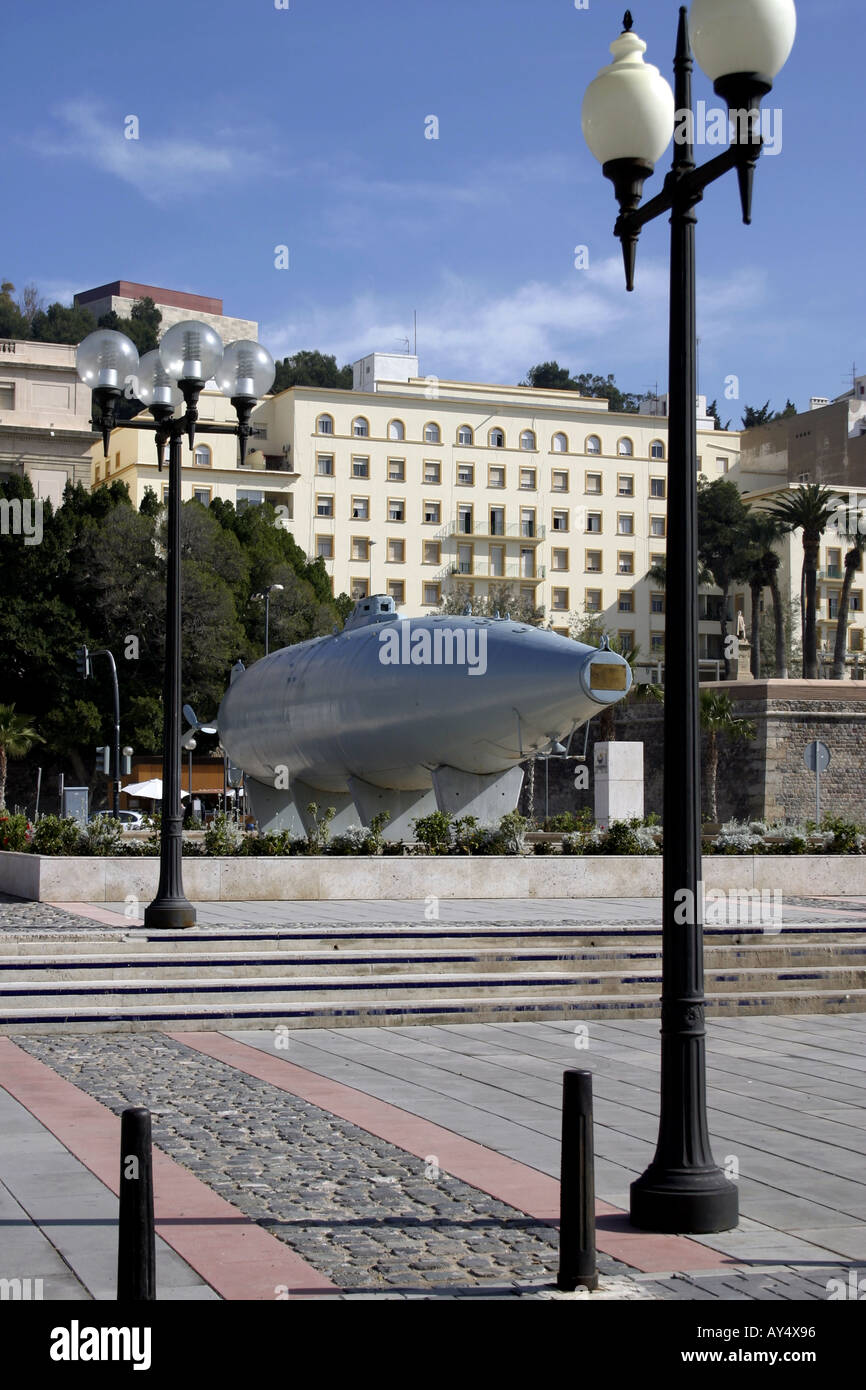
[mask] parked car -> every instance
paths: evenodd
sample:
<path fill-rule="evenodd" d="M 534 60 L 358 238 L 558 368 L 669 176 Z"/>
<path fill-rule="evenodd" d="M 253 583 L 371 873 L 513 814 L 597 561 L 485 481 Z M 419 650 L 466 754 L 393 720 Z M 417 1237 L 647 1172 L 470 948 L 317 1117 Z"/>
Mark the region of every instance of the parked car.
<path fill-rule="evenodd" d="M 144 829 L 144 818 L 141 812 L 129 810 L 118 810 L 117 819 L 124 830 Z M 94 814 L 90 819 L 93 821 L 105 818 L 114 818 L 114 813 L 109 810 L 103 810 Z"/>

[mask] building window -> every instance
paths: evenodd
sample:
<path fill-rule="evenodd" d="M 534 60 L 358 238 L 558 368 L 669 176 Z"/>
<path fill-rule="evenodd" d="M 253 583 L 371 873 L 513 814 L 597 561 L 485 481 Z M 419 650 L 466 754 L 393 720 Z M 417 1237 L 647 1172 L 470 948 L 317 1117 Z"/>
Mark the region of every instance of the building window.
<path fill-rule="evenodd" d="M 602 570 L 602 552 L 597 550 L 586 550 L 585 555 L 585 566 L 586 572 L 593 573 L 600 573 Z"/>
<path fill-rule="evenodd" d="M 602 495 L 602 475 L 599 473 L 585 473 L 585 493 L 589 495 Z"/>
<path fill-rule="evenodd" d="M 424 606 L 437 606 L 441 600 L 441 587 L 438 583 L 430 582 L 425 582 L 422 587 L 422 601 Z"/>
<path fill-rule="evenodd" d="M 472 504 L 460 504 L 458 507 L 458 514 L 457 529 L 460 534 L 472 534 L 474 529 L 473 518 L 473 508 Z"/>
<path fill-rule="evenodd" d="M 556 432 L 552 438 L 552 452 L 568 452 L 568 440 L 566 435 L 561 432 Z"/>
<path fill-rule="evenodd" d="M 621 613 L 629 613 L 633 612 L 633 596 L 631 591 L 619 591 L 618 596 L 618 611 Z"/>
<path fill-rule="evenodd" d="M 492 506 L 489 510 L 489 534 L 493 536 L 504 536 L 505 532 L 505 508 L 500 506 Z"/>
<path fill-rule="evenodd" d="M 459 544 L 457 550 L 457 569 L 460 574 L 465 575 L 471 575 L 474 571 L 474 548 L 472 544 Z"/>
<path fill-rule="evenodd" d="M 317 558 L 329 559 L 333 559 L 334 553 L 334 541 L 332 536 L 316 536 L 316 552 Z"/>
<path fill-rule="evenodd" d="M 624 437 L 618 440 L 617 447 L 617 452 L 620 457 L 632 457 L 634 452 L 632 439 Z"/>
<path fill-rule="evenodd" d="M 600 534 L 602 531 L 602 514 L 599 512 L 588 512 L 586 518 L 586 533 Z"/>
<path fill-rule="evenodd" d="M 634 496 L 634 479 L 633 475 L 618 475 L 618 495 L 621 497 L 630 497 Z"/>
<path fill-rule="evenodd" d="M 441 433 L 440 426 L 434 422 L 428 422 L 424 428 L 424 441 L 428 443 L 435 443 L 437 444 L 441 442 Z"/>
<path fill-rule="evenodd" d="M 496 428 L 490 431 L 488 437 L 488 443 L 491 448 L 505 448 L 505 436 L 503 430 Z"/>
<path fill-rule="evenodd" d="M 317 474 L 321 476 L 333 476 L 334 472 L 334 462 L 333 455 L 317 455 Z"/>
<path fill-rule="evenodd" d="M 600 613 L 602 609 L 602 591 L 598 589 L 585 589 L 585 609 L 587 613 Z"/>
<path fill-rule="evenodd" d="M 566 588 L 555 588 L 552 589 L 552 608 L 557 612 L 567 611 L 569 606 L 569 590 Z"/>
<path fill-rule="evenodd" d="M 666 518 L 663 516 L 654 516 L 650 518 L 650 535 L 654 538 L 662 538 L 666 536 Z"/>
<path fill-rule="evenodd" d="M 557 532 L 567 532 L 569 529 L 569 515 L 568 511 L 562 510 L 554 510 L 552 514 L 552 529 Z"/>
<path fill-rule="evenodd" d="M 536 490 L 536 469 L 532 468 L 520 468 L 520 480 L 519 485 L 521 489 L 532 490 Z"/>
<path fill-rule="evenodd" d="M 650 483 L 650 497 L 656 499 L 664 499 L 666 496 L 666 480 L 663 478 L 651 478 Z"/>
<path fill-rule="evenodd" d="M 351 596 L 353 600 L 358 601 L 368 596 L 369 592 L 369 581 L 365 578 L 354 578 L 350 580 L 351 588 Z"/>
<path fill-rule="evenodd" d="M 560 492 L 568 492 L 569 488 L 568 483 L 568 473 L 565 471 L 554 470 L 552 474 L 552 490 Z"/>
<path fill-rule="evenodd" d="M 352 477 L 358 479 L 368 479 L 370 475 L 369 458 L 353 457 L 352 462 Z"/>
<path fill-rule="evenodd" d="M 423 467 L 423 480 L 425 484 L 431 485 L 440 485 L 441 481 L 441 464 L 437 461 L 425 461 Z"/>
<path fill-rule="evenodd" d="M 316 423 L 316 429 L 317 433 L 331 435 L 334 433 L 334 422 L 332 417 L 328 414 L 323 414 L 318 417 Z"/>
<path fill-rule="evenodd" d="M 474 433 L 471 427 L 467 425 L 462 425 L 457 432 L 457 443 L 463 446 L 472 445 L 474 442 Z"/>
<path fill-rule="evenodd" d="M 862 591 L 851 590 L 849 598 L 849 608 L 851 612 L 863 612 L 863 595 Z"/>
<path fill-rule="evenodd" d="M 536 521 L 534 509 L 522 508 L 520 520 L 520 533 L 522 537 L 529 538 L 534 538 L 536 534 Z"/>
<path fill-rule="evenodd" d="M 664 553 L 650 553 L 650 566 L 658 566 L 664 568 L 666 561 L 666 557 Z"/>
<path fill-rule="evenodd" d="M 552 550 L 552 569 L 558 571 L 567 571 L 569 568 L 569 551 L 566 549 L 557 549 Z"/>
<path fill-rule="evenodd" d="M 369 437 L 369 425 L 368 420 L 364 417 L 357 417 L 353 420 L 352 427 L 352 432 L 354 437 Z"/>
<path fill-rule="evenodd" d="M 620 649 L 623 655 L 630 654 L 634 649 L 635 635 L 633 630 L 620 630 L 618 634 Z"/>
<path fill-rule="evenodd" d="M 405 518 L 405 502 L 401 499 L 388 499 L 388 520 L 391 522 L 404 522 Z"/>
<path fill-rule="evenodd" d="M 601 443 L 600 438 L 596 435 L 591 435 L 586 439 L 585 446 L 585 453 L 592 455 L 597 455 L 601 453 Z"/>
<path fill-rule="evenodd" d="M 523 430 L 520 435 L 520 448 L 523 450 L 536 450 L 536 436 L 533 430 Z"/>
<path fill-rule="evenodd" d="M 263 504 L 265 500 L 265 496 L 264 491 L 251 489 L 238 489 L 236 495 L 236 506 L 238 511 L 250 506 Z M 168 489 L 164 487 L 164 500 L 166 503 L 168 499 L 167 495 Z"/>
<path fill-rule="evenodd" d="M 389 539 L 387 543 L 387 563 L 405 563 L 405 540 L 401 540 Z"/>
<path fill-rule="evenodd" d="M 505 467 L 501 466 L 488 465 L 488 487 L 493 488 L 504 488 L 506 483 Z"/>
<path fill-rule="evenodd" d="M 0 386 L 0 411 L 13 411 L 15 408 L 15 387 L 14 383 L 2 383 Z"/>
<path fill-rule="evenodd" d="M 650 613 L 656 615 L 663 615 L 665 612 L 665 595 L 661 592 L 652 592 L 650 598 Z"/>
<path fill-rule="evenodd" d="M 426 501 L 423 505 L 423 516 L 425 524 L 441 524 L 441 503 L 438 501 Z"/>
<path fill-rule="evenodd" d="M 242 503 L 249 504 L 251 498 L 259 502 L 263 500 L 263 494 L 249 494 L 243 495 L 239 489 L 236 497 L 237 509 L 241 511 Z M 163 485 L 163 505 L 167 505 L 169 500 L 169 489 L 168 485 Z"/>
<path fill-rule="evenodd" d="M 853 652 L 862 652 L 864 648 L 863 645 L 863 629 L 857 628 L 852 628 L 849 632 L 849 649 Z"/>
<path fill-rule="evenodd" d="M 361 520 L 369 520 L 369 498 L 365 497 L 352 497 L 352 519 Z"/>
<path fill-rule="evenodd" d="M 652 655 L 659 656 L 663 656 L 665 644 L 663 632 L 652 632 L 650 635 L 650 651 Z"/>
<path fill-rule="evenodd" d="M 441 563 L 441 543 L 437 541 L 423 541 L 422 563 L 432 565 L 437 565 Z"/>
<path fill-rule="evenodd" d="M 405 482 L 405 460 L 389 459 L 388 464 L 388 481 L 395 482 L 393 481 Z"/>
<path fill-rule="evenodd" d="M 331 495 L 318 495 L 316 501 L 316 512 L 318 517 L 333 517 L 334 513 L 334 497 Z"/>
<path fill-rule="evenodd" d="M 368 562 L 370 557 L 370 543 L 368 538 L 364 537 L 353 536 L 351 540 L 351 557 L 352 561 L 357 561 Z"/>
<path fill-rule="evenodd" d="M 101 465 L 97 463 L 95 466 L 95 481 L 98 482 L 100 481 L 101 471 Z"/>
<path fill-rule="evenodd" d="M 719 473 L 728 473 L 730 466 L 730 460 L 727 458 L 717 458 L 716 461 Z M 808 481 L 808 476 L 805 480 Z"/>
<path fill-rule="evenodd" d="M 210 467 L 212 462 L 211 447 L 205 444 L 196 445 L 193 457 L 194 466 L 201 467 Z M 116 459 L 116 466 L 119 467 L 119 453 Z"/>
<path fill-rule="evenodd" d="M 405 430 L 404 421 L 395 419 L 389 422 L 388 431 L 388 438 L 393 441 L 403 441 L 405 438 Z"/>
<path fill-rule="evenodd" d="M 211 489 L 195 487 L 193 490 L 193 497 L 195 501 L 199 502 L 203 507 L 209 507 L 211 498 Z"/>
<path fill-rule="evenodd" d="M 617 534 L 622 535 L 634 535 L 634 519 L 633 514 L 618 514 L 617 519 Z"/>
<path fill-rule="evenodd" d="M 634 557 L 632 553 L 626 552 L 618 552 L 618 573 L 622 575 L 626 574 L 630 575 L 634 573 Z"/>
<path fill-rule="evenodd" d="M 474 465 L 470 464 L 457 464 L 457 482 L 459 485 L 470 486 L 474 485 Z"/>
<path fill-rule="evenodd" d="M 396 604 L 401 605 L 405 604 L 405 581 L 399 580 L 388 580 L 388 593 L 394 600 Z"/>
<path fill-rule="evenodd" d="M 653 460 L 663 460 L 665 457 L 665 450 L 664 443 L 660 440 L 653 440 L 650 446 L 650 458 Z"/>

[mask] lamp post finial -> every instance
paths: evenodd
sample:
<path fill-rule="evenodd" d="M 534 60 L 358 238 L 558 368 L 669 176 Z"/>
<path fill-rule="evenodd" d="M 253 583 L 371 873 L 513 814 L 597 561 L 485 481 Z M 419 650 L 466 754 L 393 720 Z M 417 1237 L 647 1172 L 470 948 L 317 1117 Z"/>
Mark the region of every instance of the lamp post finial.
<path fill-rule="evenodd" d="M 627 10 L 623 19 L 624 32 L 630 32 L 632 29 L 634 21 L 631 11 Z"/>

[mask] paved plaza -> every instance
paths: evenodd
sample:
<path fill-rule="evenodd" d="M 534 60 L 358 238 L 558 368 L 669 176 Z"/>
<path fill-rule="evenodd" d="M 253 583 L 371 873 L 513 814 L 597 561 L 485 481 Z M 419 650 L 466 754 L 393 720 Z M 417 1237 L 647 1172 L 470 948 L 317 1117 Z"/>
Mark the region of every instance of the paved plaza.
<path fill-rule="evenodd" d="M 653 1155 L 658 1113 L 658 1022 L 646 1019 L 425 1026 L 138 1032 L 20 1033 L 0 1039 L 0 1219 L 4 1278 L 41 1278 L 46 1299 L 114 1297 L 119 1113 L 127 1105 L 147 1105 L 153 1114 L 160 1298 L 569 1298 L 555 1293 L 562 1070 L 574 1066 L 593 1071 L 600 1291 L 591 1298 L 655 1300 L 823 1300 L 866 1270 L 866 1167 L 863 1160 L 866 1015 L 848 1015 L 712 1019 L 707 1022 L 709 1117 L 714 1156 L 739 1185 L 741 1218 L 737 1231 L 685 1239 L 635 1232 L 627 1222 L 628 1186 Z M 424 903 L 303 903 L 199 904 L 199 926 L 258 929 L 320 923 L 422 925 Z M 659 903 L 626 899 L 602 902 L 439 903 L 440 923 L 577 922 L 658 923 Z M 0 930 L 67 934 L 119 927 L 111 907 L 64 906 L 0 902 Z M 866 899 L 811 899 L 785 903 L 785 922 L 864 924 Z"/>

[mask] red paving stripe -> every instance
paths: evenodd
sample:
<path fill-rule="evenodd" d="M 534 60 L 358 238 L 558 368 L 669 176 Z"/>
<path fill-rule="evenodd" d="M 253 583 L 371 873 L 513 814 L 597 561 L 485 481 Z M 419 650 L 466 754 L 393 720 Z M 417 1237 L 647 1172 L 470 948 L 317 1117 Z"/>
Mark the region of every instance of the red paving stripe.
<path fill-rule="evenodd" d="M 159 1149 L 153 1149 L 156 1232 L 225 1300 L 275 1300 L 278 1289 L 293 1297 L 337 1292 L 337 1287 L 278 1240 Z M 0 1084 L 116 1195 L 119 1187 L 120 1121 L 110 1110 L 16 1046 L 10 1039 L 0 1037 Z"/>
<path fill-rule="evenodd" d="M 363 1092 L 218 1033 L 170 1033 L 175 1040 L 305 1100 L 422 1159 L 434 1156 L 439 1168 L 534 1218 L 555 1223 L 559 1216 L 559 1182 L 552 1177 Z M 706 1270 L 738 1267 L 738 1262 L 689 1238 L 641 1232 L 629 1225 L 624 1211 L 597 1200 L 597 1249 L 643 1272 Z"/>
<path fill-rule="evenodd" d="M 145 925 L 143 919 L 127 916 L 107 910 L 91 904 L 78 902 L 56 902 L 49 905 L 75 915 L 84 917 L 104 925 L 119 927 L 133 927 Z"/>

